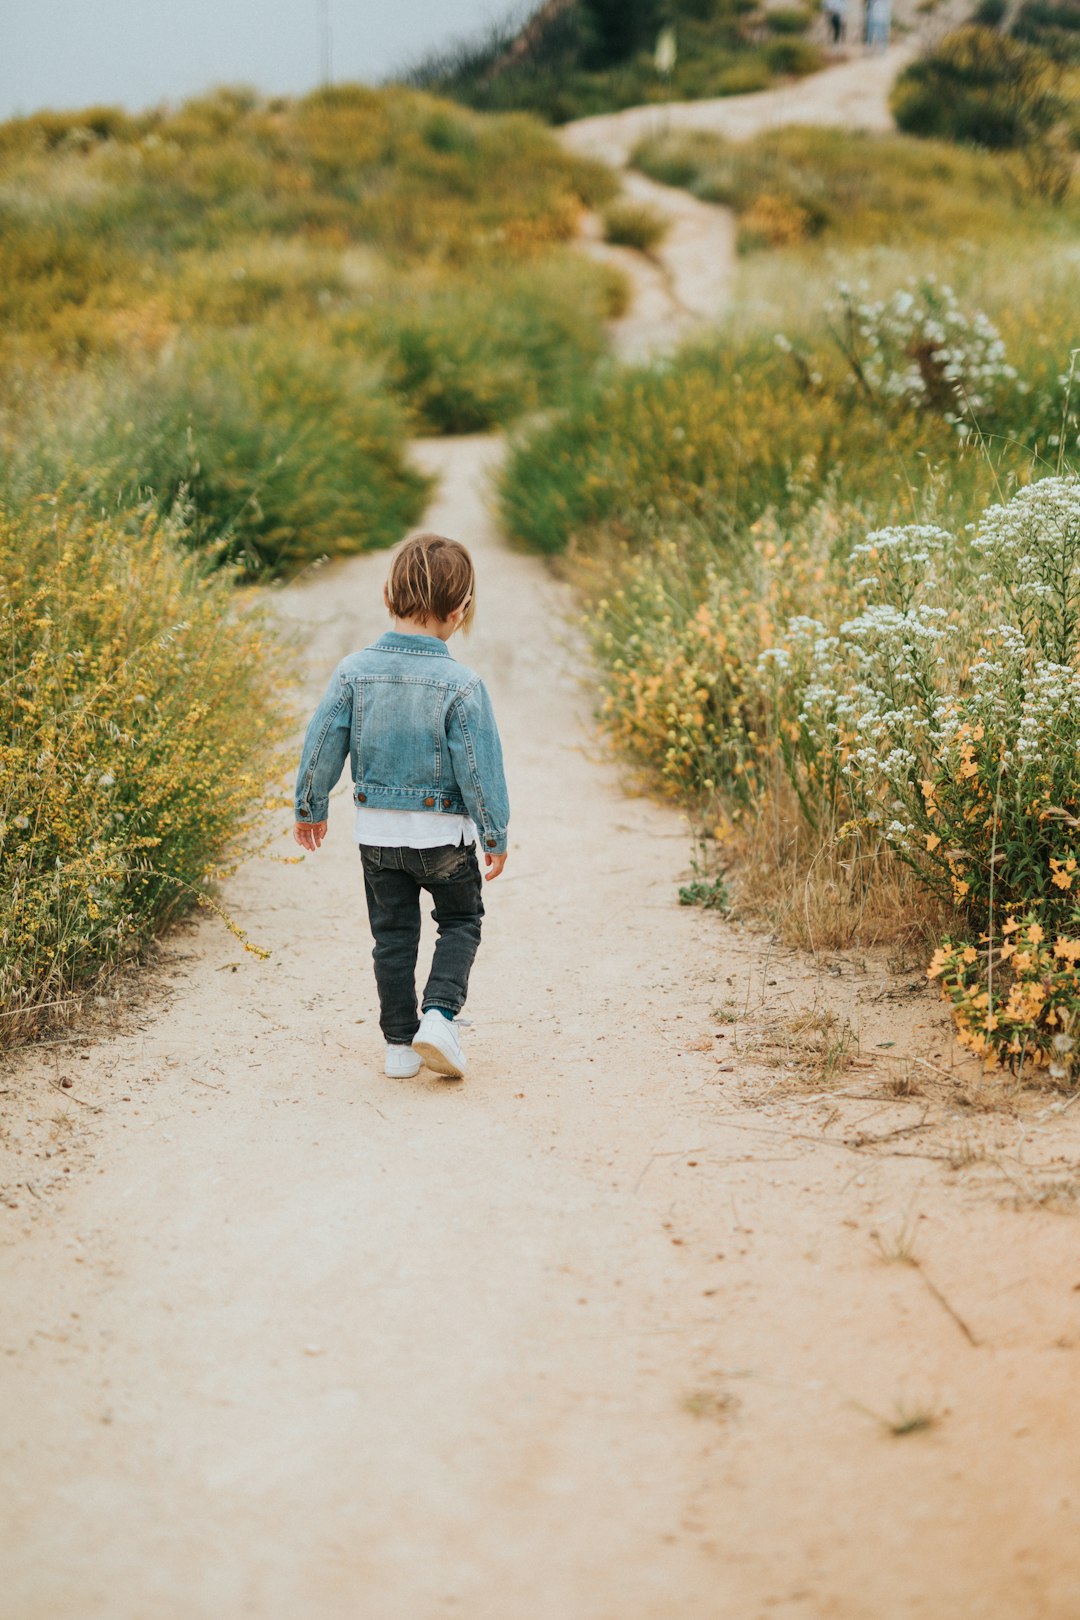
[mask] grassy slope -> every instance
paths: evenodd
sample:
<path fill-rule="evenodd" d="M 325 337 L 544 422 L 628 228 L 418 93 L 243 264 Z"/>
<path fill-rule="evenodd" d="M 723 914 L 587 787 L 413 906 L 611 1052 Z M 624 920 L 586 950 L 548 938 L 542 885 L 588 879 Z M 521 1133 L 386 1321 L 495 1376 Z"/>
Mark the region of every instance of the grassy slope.
<path fill-rule="evenodd" d="M 293 102 L 228 91 L 136 119 L 109 110 L 28 118 L 0 127 L 0 363 L 6 386 L 9 483 L 24 491 L 63 475 L 85 491 L 128 501 L 149 488 L 164 512 L 180 494 L 196 503 L 194 537 L 255 569 L 290 571 L 323 552 L 386 544 L 419 515 L 425 484 L 402 463 L 402 444 L 409 432 L 484 428 L 556 399 L 583 380 L 603 349 L 603 319 L 621 294 L 610 273 L 572 258 L 565 246 L 583 203 L 603 201 L 613 184 L 604 171 L 565 155 L 538 125 L 520 116 L 488 120 L 416 92 L 342 87 Z"/>
<path fill-rule="evenodd" d="M 739 210 L 747 265 L 736 307 L 723 330 L 684 349 L 672 362 L 617 374 L 581 399 L 573 410 L 520 443 L 504 480 L 504 502 L 509 524 L 524 542 L 552 552 L 612 521 L 631 534 L 655 512 L 670 520 L 721 515 L 725 524 L 752 522 L 768 505 L 783 509 L 794 474 L 797 496 L 835 484 L 881 520 L 919 515 L 936 503 L 961 515 L 984 498 L 1008 467 L 1022 468 L 1036 449 L 1046 452 L 1061 413 L 1059 375 L 1077 341 L 1076 202 L 1059 209 L 1022 199 L 996 159 L 937 143 L 818 130 L 780 130 L 739 146 L 711 136 L 665 137 L 647 144 L 638 157 L 649 173 Z M 992 466 L 980 447 L 961 450 L 955 433 L 939 416 L 872 410 L 856 389 L 834 336 L 830 304 L 838 279 L 864 283 L 879 296 L 929 274 L 937 274 L 997 321 L 1029 391 L 1014 391 L 996 428 L 1015 443 L 995 442 Z M 794 340 L 794 356 L 777 350 L 778 330 Z"/>
<path fill-rule="evenodd" d="M 588 0 L 560 11 L 548 26 L 537 30 L 527 51 L 515 56 L 515 42 L 522 38 L 516 26 L 496 27 L 475 41 L 436 54 L 412 67 L 409 81 L 487 111 L 524 109 L 556 122 L 644 103 L 746 93 L 764 88 L 784 76 L 811 72 L 821 63 L 820 51 L 803 37 L 814 15 L 812 8 L 787 7 L 774 12 L 755 6 L 754 0 L 678 0 L 666 6 L 624 6 L 613 24 L 620 7 L 600 7 L 608 21 L 598 27 Z M 677 46 L 676 60 L 671 72 L 658 72 L 653 51 L 663 22 L 674 22 Z"/>

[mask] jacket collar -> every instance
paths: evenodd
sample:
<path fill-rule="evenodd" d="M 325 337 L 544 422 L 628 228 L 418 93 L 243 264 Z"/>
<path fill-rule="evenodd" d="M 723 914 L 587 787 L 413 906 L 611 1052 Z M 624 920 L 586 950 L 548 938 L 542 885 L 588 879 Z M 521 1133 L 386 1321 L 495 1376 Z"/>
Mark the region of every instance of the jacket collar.
<path fill-rule="evenodd" d="M 374 650 L 451 657 L 446 644 L 435 636 L 404 634 L 392 631 L 384 633 L 374 645 Z"/>

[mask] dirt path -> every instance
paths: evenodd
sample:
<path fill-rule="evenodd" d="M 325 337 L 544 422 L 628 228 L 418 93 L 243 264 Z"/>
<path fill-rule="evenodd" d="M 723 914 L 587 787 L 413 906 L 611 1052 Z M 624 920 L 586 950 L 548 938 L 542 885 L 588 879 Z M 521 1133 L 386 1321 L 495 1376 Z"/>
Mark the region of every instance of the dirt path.
<path fill-rule="evenodd" d="M 330 846 L 303 866 L 252 862 L 230 887 L 229 903 L 274 957 L 258 965 L 211 921 L 175 940 L 173 990 L 109 1041 L 40 1052 L 10 1077 L 23 1171 L 3 1211 L 4 1620 L 296 1620 L 429 1620 L 749 1620 L 755 1616 L 1076 1617 L 1080 1585 L 1076 1395 L 1080 1302 L 1075 1223 L 1041 1209 L 1002 1211 L 999 1200 L 1067 1150 L 1060 1119 L 996 1119 L 920 1133 L 929 1100 L 883 1094 L 878 1041 L 941 1055 L 939 1015 L 921 992 L 880 1009 L 881 970 L 832 977 L 674 902 L 687 844 L 676 815 L 625 793 L 589 738 L 566 599 L 537 562 L 506 552 L 487 518 L 482 484 L 499 446 L 481 439 L 422 448 L 444 481 L 430 519 L 475 545 L 484 595 L 472 659 L 489 674 L 506 737 L 515 810 L 511 864 L 494 890 L 472 1003 L 474 1071 L 464 1086 L 383 1080 L 348 800 L 334 801 Z M 836 1099 L 791 1097 L 781 1051 L 748 1056 L 732 1010 L 781 1021 L 824 996 L 857 1019 L 872 1057 Z M 282 600 L 309 640 L 312 696 L 339 655 L 377 632 L 381 557 L 340 564 Z M 892 1417 L 905 1405 L 942 1417 L 933 1433 L 894 1441 L 861 1407 Z M 873 1231 L 889 1246 L 912 1239 L 927 1271 L 882 1262 Z M 979 1341 L 974 1347 L 926 1278 Z"/>
<path fill-rule="evenodd" d="M 736 228 L 731 211 L 701 202 L 685 191 L 662 185 L 627 167 L 635 147 L 649 135 L 666 130 L 698 129 L 743 140 L 770 128 L 801 123 L 874 131 L 893 128 L 887 94 L 898 71 L 914 52 L 914 46 L 906 42 L 881 55 L 856 58 L 775 90 L 714 100 L 636 107 L 567 124 L 560 137 L 574 150 L 624 169 L 623 192 L 666 216 L 669 231 L 654 257 L 604 243 L 599 218 L 586 221 L 585 247 L 596 256 L 618 265 L 627 275 L 635 294 L 627 316 L 614 325 L 613 340 L 621 359 L 632 362 L 675 345 L 696 327 L 719 319 L 730 302 L 736 269 Z"/>
<path fill-rule="evenodd" d="M 576 121 L 564 127 L 563 137 L 577 150 L 618 167 L 627 163 L 635 146 L 650 135 L 664 131 L 703 130 L 733 139 L 746 139 L 767 129 L 796 124 L 871 130 L 890 130 L 894 125 L 887 104 L 889 90 L 901 66 L 914 54 L 915 46 L 904 42 L 879 55 L 856 57 L 791 84 L 753 94 L 662 105 L 640 106 Z"/>
<path fill-rule="evenodd" d="M 481 578 L 480 622 L 468 655 L 489 677 L 507 744 L 514 811 L 510 865 L 494 887 L 471 1003 L 473 1072 L 462 1087 L 383 1079 L 359 875 L 345 795 L 334 799 L 329 846 L 303 865 L 284 865 L 285 838 L 229 885 L 228 904 L 273 958 L 255 963 L 210 919 L 176 936 L 167 950 L 171 979 L 109 1039 L 39 1049 L 3 1076 L 0 1364 L 3 1620 L 692 1620 L 1074 1620 L 1080 1608 L 1079 1262 L 1072 1208 L 1080 1148 L 1070 1115 L 1046 1097 L 1010 1114 L 957 1110 L 981 1094 L 952 1063 L 939 1012 L 919 982 L 847 960 L 814 966 L 675 901 L 687 858 L 685 829 L 673 812 L 626 794 L 592 739 L 571 601 L 537 561 L 509 553 L 492 526 L 484 488 L 501 446 L 483 438 L 419 447 L 442 486 L 428 520 L 474 546 Z M 338 564 L 280 598 L 306 642 L 310 698 L 340 654 L 377 634 L 381 557 Z M 864 1055 L 838 1091 L 795 1080 L 801 1011 L 825 1005 L 853 1019 Z M 874 1415 L 937 1417 L 930 1430 L 895 1439 Z"/>

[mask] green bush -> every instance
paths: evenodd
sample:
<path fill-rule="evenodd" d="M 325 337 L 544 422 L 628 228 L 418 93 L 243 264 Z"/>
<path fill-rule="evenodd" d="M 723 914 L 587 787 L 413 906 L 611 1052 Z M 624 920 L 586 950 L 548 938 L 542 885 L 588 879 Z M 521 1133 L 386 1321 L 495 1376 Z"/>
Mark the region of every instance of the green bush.
<path fill-rule="evenodd" d="M 772 41 L 765 47 L 765 58 L 767 66 L 772 73 L 785 76 L 804 76 L 819 70 L 823 64 L 821 49 L 807 40 L 785 38 Z"/>
<path fill-rule="evenodd" d="M 239 612 L 227 578 L 208 576 L 202 560 L 183 556 L 184 521 L 148 513 L 97 519 L 60 489 L 24 510 L 0 509 L 0 617 L 5 649 L 5 676 L 0 691 L 0 1046 L 33 1035 L 47 1019 L 76 1009 L 83 994 L 132 957 L 163 924 L 213 895 L 209 886 L 250 851 L 288 718 L 282 702 L 282 660 L 256 611 Z"/>
<path fill-rule="evenodd" d="M 1056 61 L 1070 64 L 1080 61 L 1080 4 L 1075 0 L 1024 0 L 1013 23 L 1012 32 L 1014 37 L 1039 48 Z"/>
<path fill-rule="evenodd" d="M 251 577 L 288 575 L 324 554 L 350 554 L 390 544 L 420 516 L 428 489 L 425 479 L 402 460 L 408 423 L 359 366 L 320 348 L 303 349 L 284 335 L 208 341 L 183 346 L 172 358 L 108 389 L 104 420 L 81 450 L 88 484 L 110 503 L 149 496 L 164 515 L 179 498 L 191 507 L 183 539 Z"/>
<path fill-rule="evenodd" d="M 476 42 L 439 52 L 408 70 L 408 81 L 488 111 L 522 108 L 557 123 L 637 104 L 745 93 L 766 87 L 775 75 L 810 71 L 821 59 L 809 50 L 776 56 L 778 67 L 770 67 L 760 43 L 761 28 L 755 0 L 668 0 L 663 4 L 625 4 L 623 0 L 580 0 L 565 7 L 540 7 L 524 25 L 490 29 Z M 768 14 L 767 21 L 781 35 L 803 32 L 811 15 L 803 8 L 789 7 Z M 661 26 L 673 26 L 677 41 L 677 58 L 670 73 L 657 72 L 655 46 Z"/>
<path fill-rule="evenodd" d="M 999 26 L 1008 11 L 1008 0 L 981 0 L 975 11 L 973 20 L 982 27 L 995 28 Z"/>
<path fill-rule="evenodd" d="M 603 214 L 604 237 L 607 242 L 627 246 L 646 254 L 659 245 L 670 227 L 667 217 L 648 205 L 634 202 L 631 198 L 622 198 L 610 204 Z"/>
<path fill-rule="evenodd" d="M 802 7 L 776 7 L 768 10 L 765 15 L 766 25 L 771 33 L 782 35 L 798 35 L 804 33 L 812 20 L 813 13 Z"/>
<path fill-rule="evenodd" d="M 890 103 L 899 128 L 916 135 L 966 142 L 997 150 L 1018 149 L 1045 135 L 1066 115 L 1066 104 L 1048 76 L 1048 59 L 1040 52 L 984 27 L 967 27 L 947 36 L 940 44 L 905 68 L 896 81 Z"/>
<path fill-rule="evenodd" d="M 546 259 L 453 278 L 416 279 L 407 290 L 401 283 L 373 291 L 364 311 L 340 318 L 329 329 L 341 349 L 379 358 L 384 366 L 383 380 L 413 412 L 424 430 L 436 433 L 475 432 L 508 423 L 526 411 L 558 402 L 580 388 L 605 350 L 605 321 L 623 308 L 625 285 L 617 271 L 602 270 L 570 252 L 550 255 Z"/>

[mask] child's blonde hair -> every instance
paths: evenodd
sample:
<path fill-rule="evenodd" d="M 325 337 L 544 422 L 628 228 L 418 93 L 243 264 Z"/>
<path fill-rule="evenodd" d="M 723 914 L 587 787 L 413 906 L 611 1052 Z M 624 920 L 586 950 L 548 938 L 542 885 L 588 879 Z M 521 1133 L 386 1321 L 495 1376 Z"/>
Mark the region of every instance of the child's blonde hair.
<path fill-rule="evenodd" d="M 445 621 L 458 607 L 466 606 L 461 628 L 467 631 L 472 623 L 475 609 L 475 573 L 471 557 L 465 547 L 456 541 L 431 532 L 421 532 L 403 541 L 393 555 L 386 587 L 387 603 L 394 617 Z"/>

